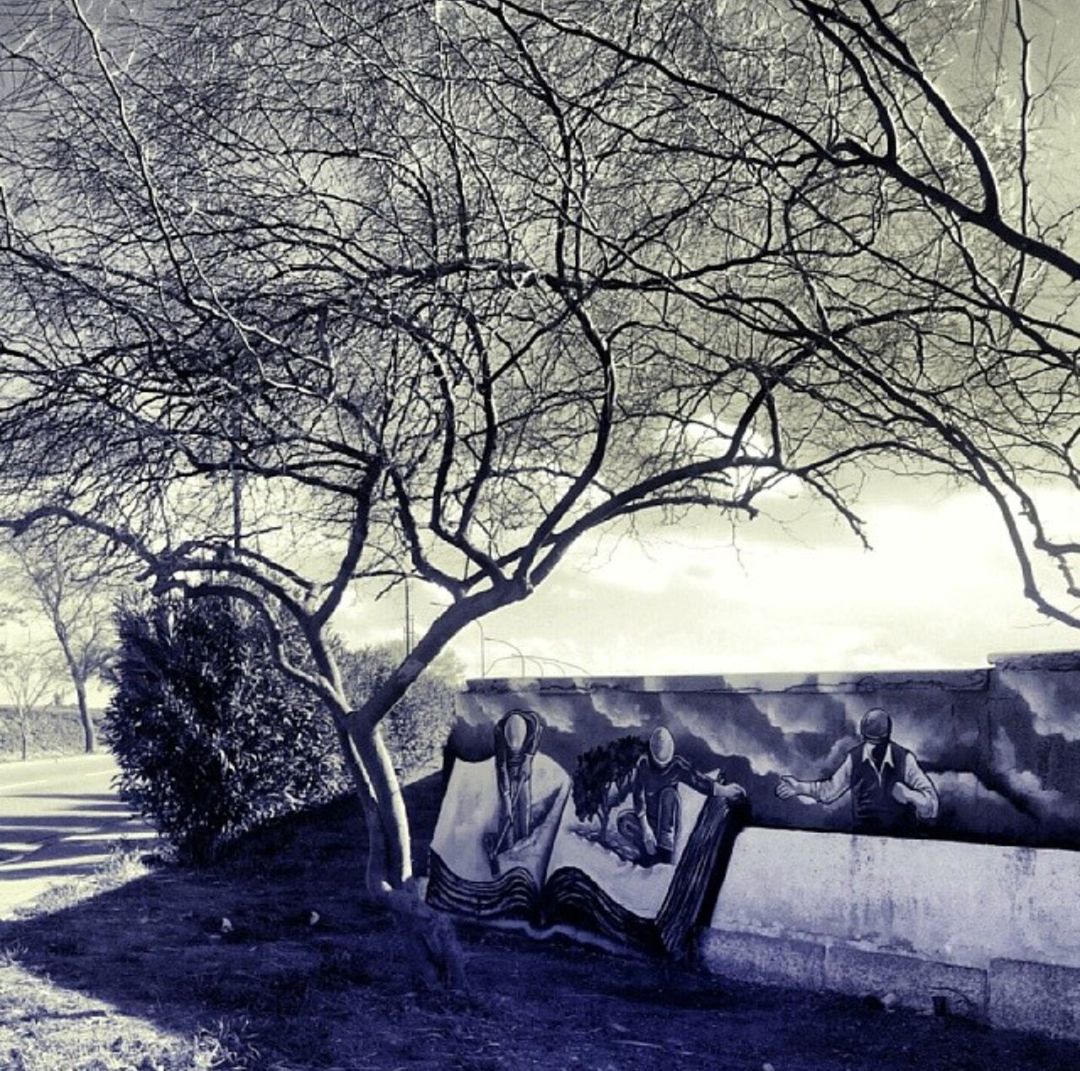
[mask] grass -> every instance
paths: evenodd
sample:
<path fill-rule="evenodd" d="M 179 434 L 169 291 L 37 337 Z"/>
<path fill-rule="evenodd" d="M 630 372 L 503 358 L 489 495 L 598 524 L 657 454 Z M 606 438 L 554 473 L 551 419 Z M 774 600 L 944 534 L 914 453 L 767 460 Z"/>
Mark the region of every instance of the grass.
<path fill-rule="evenodd" d="M 224 863 L 203 872 L 147 863 L 122 851 L 94 879 L 53 891 L 25 917 L 0 926 L 0 1067 L 5 1071 L 395 1071 L 400 1068 L 475 1071 L 582 1068 L 610 1071 L 701 1069 L 799 1071 L 1020 1068 L 1075 1071 L 1080 1062 L 1077 1046 L 987 1030 L 962 1020 L 886 1012 L 875 1002 L 727 984 L 686 969 L 560 941 L 536 942 L 514 933 L 460 926 L 471 982 L 469 994 L 428 989 L 411 966 L 410 944 L 386 912 L 362 896 L 364 854 L 357 810 L 345 800 L 252 836 Z M 407 789 L 421 861 L 437 808 L 438 786 L 434 779 Z"/>

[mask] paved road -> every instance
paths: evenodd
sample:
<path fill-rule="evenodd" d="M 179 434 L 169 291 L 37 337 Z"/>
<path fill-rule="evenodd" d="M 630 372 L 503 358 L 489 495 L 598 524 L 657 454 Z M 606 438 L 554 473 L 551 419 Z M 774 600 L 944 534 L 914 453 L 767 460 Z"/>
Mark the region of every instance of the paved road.
<path fill-rule="evenodd" d="M 52 885 L 87 874 L 102 863 L 113 844 L 121 840 L 151 839 L 153 833 L 121 803 L 110 786 L 117 767 L 110 755 L 95 755 L 0 764 L 0 917 L 5 917 Z"/>

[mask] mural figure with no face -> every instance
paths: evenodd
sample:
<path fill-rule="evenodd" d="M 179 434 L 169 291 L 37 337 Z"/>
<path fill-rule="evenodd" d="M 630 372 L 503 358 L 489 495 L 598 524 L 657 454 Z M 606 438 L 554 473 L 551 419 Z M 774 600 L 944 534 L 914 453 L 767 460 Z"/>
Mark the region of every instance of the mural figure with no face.
<path fill-rule="evenodd" d="M 650 736 L 647 750 L 638 759 L 629 784 L 634 809 L 621 811 L 616 820 L 616 827 L 622 839 L 632 847 L 635 862 L 641 866 L 672 863 L 680 826 L 681 806 L 678 791 L 678 784 L 684 784 L 705 796 L 718 796 L 730 802 L 742 799 L 746 794 L 740 785 L 728 785 L 703 775 L 676 753 L 672 733 L 662 726 L 655 729 Z"/>
<path fill-rule="evenodd" d="M 828 777 L 818 780 L 799 780 L 789 775 L 782 776 L 775 790 L 778 797 L 785 800 L 800 797 L 822 804 L 829 804 L 850 792 L 854 832 L 872 834 L 908 834 L 916 832 L 920 823 L 931 823 L 937 818 L 939 803 L 937 790 L 911 751 L 893 742 L 891 717 L 883 709 L 875 708 L 865 713 L 860 723 L 861 743 L 850 750 L 839 767 Z"/>
<path fill-rule="evenodd" d="M 537 714 L 530 710 L 512 710 L 497 722 L 494 728 L 495 770 L 501 810 L 500 828 L 493 841 L 488 846 L 488 855 L 492 858 L 530 835 L 532 823 L 532 774 L 533 760 L 538 750 L 541 727 Z"/>

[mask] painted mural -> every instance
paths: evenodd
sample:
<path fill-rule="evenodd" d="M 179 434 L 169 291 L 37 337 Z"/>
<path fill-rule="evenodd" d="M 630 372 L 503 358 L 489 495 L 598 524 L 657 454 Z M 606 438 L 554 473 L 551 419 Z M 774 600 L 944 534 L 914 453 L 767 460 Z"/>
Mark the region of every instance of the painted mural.
<path fill-rule="evenodd" d="M 715 897 L 740 824 L 906 838 L 927 838 L 1080 850 L 1080 653 L 1000 658 L 988 669 L 923 673 L 739 677 L 494 680 L 473 682 L 459 698 L 459 720 L 448 743 L 446 791 L 432 847 L 428 900 L 437 906 L 481 918 L 516 919 L 536 927 L 570 926 L 656 950 L 677 951 Z"/>
<path fill-rule="evenodd" d="M 838 766 L 828 776 L 818 779 L 800 780 L 790 775 L 781 775 L 775 791 L 779 799 L 802 799 L 827 805 L 847 795 L 851 803 L 851 829 L 854 833 L 891 835 L 914 834 L 935 822 L 939 809 L 939 797 L 933 782 L 921 768 L 915 753 L 892 741 L 892 717 L 882 708 L 872 708 L 862 716 L 859 726 L 860 741 L 848 751 Z"/>
<path fill-rule="evenodd" d="M 431 848 L 427 897 L 433 906 L 485 920 L 517 920 L 537 928 L 566 927 L 653 951 L 679 954 L 707 907 L 717 865 L 728 856 L 746 793 L 740 785 L 727 783 L 720 769 L 698 767 L 679 752 L 678 740 L 666 725 L 656 725 L 646 734 L 614 734 L 579 751 L 566 763 L 545 752 L 544 743 L 555 736 L 535 709 L 514 707 L 480 729 L 471 756 L 455 754 Z"/>

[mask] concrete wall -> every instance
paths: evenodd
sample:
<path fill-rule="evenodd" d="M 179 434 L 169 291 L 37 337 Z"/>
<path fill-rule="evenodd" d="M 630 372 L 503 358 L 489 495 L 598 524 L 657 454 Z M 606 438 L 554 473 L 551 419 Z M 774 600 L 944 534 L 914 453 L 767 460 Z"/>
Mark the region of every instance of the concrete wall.
<path fill-rule="evenodd" d="M 710 924 L 715 928 L 822 941 L 842 941 L 877 950 L 919 955 L 939 961 L 986 968 L 993 958 L 1025 959 L 1080 968 L 1080 852 L 753 828 L 741 832 Z"/>
<path fill-rule="evenodd" d="M 1080 652 L 992 658 L 987 668 L 923 673 L 815 674 L 662 678 L 585 678 L 473 681 L 458 702 L 459 717 L 449 748 L 466 759 L 487 758 L 493 722 L 513 708 L 537 710 L 545 726 L 543 751 L 570 769 L 583 748 L 627 734 L 646 736 L 659 724 L 671 728 L 679 753 L 702 771 L 718 768 L 746 787 L 753 811 L 752 826 L 740 834 L 710 925 L 701 938 L 700 955 L 710 970 L 743 978 L 895 999 L 909 1006 L 971 1015 L 997 1025 L 1080 1039 Z M 913 752 L 936 786 L 941 802 L 938 820 L 902 837 L 852 835 L 852 810 L 846 799 L 827 806 L 777 798 L 775 790 L 783 774 L 809 780 L 829 775 L 858 742 L 858 720 L 871 707 L 884 707 L 893 717 L 895 741 Z"/>
<path fill-rule="evenodd" d="M 989 1021 L 994 1025 L 1080 1038 L 1080 852 L 748 828 L 739 837 L 709 927 L 701 938 L 701 960 L 715 973 L 767 983 L 894 998 L 899 1004 L 927 1011 L 938 1009 Z"/>

